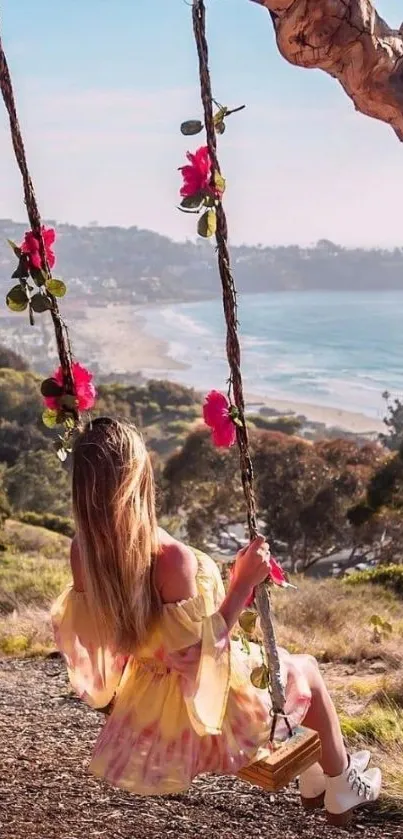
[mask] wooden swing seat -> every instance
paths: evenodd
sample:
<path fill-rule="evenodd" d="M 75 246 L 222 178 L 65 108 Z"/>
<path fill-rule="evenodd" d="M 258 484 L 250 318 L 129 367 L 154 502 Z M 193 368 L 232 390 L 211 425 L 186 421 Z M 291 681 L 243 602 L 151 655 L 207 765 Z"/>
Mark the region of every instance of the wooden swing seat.
<path fill-rule="evenodd" d="M 266 759 L 252 763 L 238 772 L 238 776 L 241 780 L 260 787 L 269 792 L 276 792 L 285 787 L 299 775 L 319 760 L 321 756 L 321 746 L 318 733 L 302 726 L 294 730 L 290 738 L 274 747 L 273 751 Z"/>

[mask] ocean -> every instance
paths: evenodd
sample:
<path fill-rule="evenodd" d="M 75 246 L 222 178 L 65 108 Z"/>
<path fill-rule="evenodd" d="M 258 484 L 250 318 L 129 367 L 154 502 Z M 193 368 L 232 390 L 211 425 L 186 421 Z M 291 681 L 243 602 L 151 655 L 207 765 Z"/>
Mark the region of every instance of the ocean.
<path fill-rule="evenodd" d="M 238 302 L 245 392 L 256 396 L 358 412 L 379 419 L 386 413 L 382 395 L 385 390 L 403 398 L 403 293 L 315 293 L 286 293 L 240 296 Z M 184 365 L 183 369 L 169 372 L 169 378 L 204 391 L 214 388 L 225 390 L 228 372 L 225 350 L 225 329 L 221 300 L 198 303 L 169 305 L 145 310 L 145 330 L 168 343 L 170 356 Z"/>

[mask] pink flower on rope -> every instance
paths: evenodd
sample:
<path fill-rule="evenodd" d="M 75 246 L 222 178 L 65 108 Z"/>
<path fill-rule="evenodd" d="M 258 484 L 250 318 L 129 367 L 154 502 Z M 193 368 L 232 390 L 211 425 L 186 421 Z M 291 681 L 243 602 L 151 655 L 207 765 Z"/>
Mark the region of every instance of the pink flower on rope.
<path fill-rule="evenodd" d="M 184 182 L 180 192 L 181 197 L 190 197 L 195 195 L 200 192 L 206 192 L 210 191 L 212 169 L 209 151 L 207 146 L 198 149 L 195 153 L 187 152 L 187 157 L 189 164 L 180 168 Z"/>
<path fill-rule="evenodd" d="M 271 556 L 270 559 L 270 569 L 269 576 L 272 582 L 276 585 L 282 587 L 289 587 L 289 583 L 283 570 L 278 562 L 275 558 Z"/>
<path fill-rule="evenodd" d="M 77 400 L 77 406 L 80 411 L 90 410 L 94 406 L 96 397 L 96 390 L 93 381 L 93 374 L 77 362 L 73 362 L 72 370 L 75 393 Z M 59 397 L 44 397 L 44 402 L 47 408 L 51 410 L 58 410 L 59 406 Z M 63 374 L 62 369 L 60 366 L 57 371 L 50 377 L 61 387 L 63 387 Z"/>
<path fill-rule="evenodd" d="M 203 413 L 205 424 L 212 429 L 212 438 L 215 446 L 229 448 L 236 442 L 236 427 L 230 413 L 231 409 L 230 403 L 225 395 L 213 389 L 206 397 L 203 409 Z"/>
<path fill-rule="evenodd" d="M 27 231 L 25 235 L 24 240 L 21 246 L 21 250 L 23 254 L 27 255 L 31 267 L 38 269 L 43 268 L 41 258 L 39 241 L 35 234 L 31 231 Z M 45 248 L 46 258 L 51 270 L 54 267 L 56 260 L 52 247 L 55 241 L 56 235 L 54 228 L 47 228 L 43 226 L 42 228 L 42 232 Z"/>
<path fill-rule="evenodd" d="M 189 164 L 179 168 L 183 177 L 183 185 L 180 191 L 180 195 L 184 198 L 188 198 L 200 194 L 208 195 L 218 199 L 222 197 L 224 186 L 217 186 L 212 183 L 212 173 L 213 169 L 208 147 L 204 146 L 199 148 L 195 153 L 187 152 L 187 157 Z M 221 177 L 221 185 L 226 183 Z"/>

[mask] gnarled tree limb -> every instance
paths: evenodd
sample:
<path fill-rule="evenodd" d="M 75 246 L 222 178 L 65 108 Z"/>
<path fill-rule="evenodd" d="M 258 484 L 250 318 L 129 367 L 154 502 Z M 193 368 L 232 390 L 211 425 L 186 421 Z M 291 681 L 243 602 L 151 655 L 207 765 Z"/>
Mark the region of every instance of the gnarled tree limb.
<path fill-rule="evenodd" d="M 252 0 L 268 8 L 273 21 L 278 47 L 283 57 L 292 64 L 308 68 L 320 68 L 337 79 L 354 103 L 357 111 L 390 124 L 403 142 L 403 24 L 399 30 L 394 30 L 379 16 L 370 0 Z"/>

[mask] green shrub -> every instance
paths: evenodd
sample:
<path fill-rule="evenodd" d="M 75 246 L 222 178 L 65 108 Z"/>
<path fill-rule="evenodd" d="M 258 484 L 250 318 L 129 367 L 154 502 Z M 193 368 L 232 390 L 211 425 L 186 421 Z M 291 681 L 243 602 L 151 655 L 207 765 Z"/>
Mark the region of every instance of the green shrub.
<path fill-rule="evenodd" d="M 15 464 L 5 472 L 4 483 L 10 503 L 13 509 L 19 513 L 27 511 L 42 514 L 49 512 L 63 516 L 68 515 L 71 509 L 71 498 L 70 481 L 67 469 L 57 458 L 54 452 L 45 450 L 33 451 L 22 451 Z"/>
<path fill-rule="evenodd" d="M 68 537 L 73 538 L 75 531 L 74 521 L 70 518 L 50 513 L 43 513 L 27 512 L 19 515 L 19 520 L 23 523 L 45 528 L 53 532 L 59 533 Z"/>
<path fill-rule="evenodd" d="M 301 430 L 302 424 L 300 420 L 296 417 L 289 417 L 285 416 L 275 417 L 267 417 L 261 414 L 251 415 L 247 417 L 249 423 L 251 423 L 256 429 L 276 432 L 280 432 L 292 436 L 297 434 Z"/>
<path fill-rule="evenodd" d="M 201 409 L 200 404 L 196 403 L 192 405 L 180 405 L 178 408 L 178 412 L 183 418 L 187 417 L 190 420 L 198 418 L 196 417 L 201 417 Z"/>
<path fill-rule="evenodd" d="M 12 350 L 5 346 L 6 345 L 0 344 L 0 368 L 8 368 L 19 371 L 28 371 L 29 367 L 28 362 L 21 356 Z"/>
<path fill-rule="evenodd" d="M 403 597 L 403 565 L 394 565 L 382 566 L 364 571 L 358 571 L 352 574 L 344 580 L 346 585 L 360 585 L 368 583 L 384 586 L 386 588 L 393 590 L 394 593 L 400 597 Z"/>
<path fill-rule="evenodd" d="M 170 433 L 175 434 L 183 434 L 189 430 L 189 423 L 185 420 L 178 419 L 170 421 L 167 425 L 166 430 Z"/>

